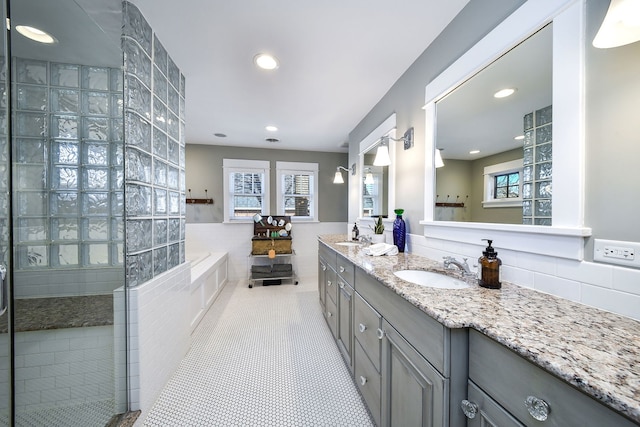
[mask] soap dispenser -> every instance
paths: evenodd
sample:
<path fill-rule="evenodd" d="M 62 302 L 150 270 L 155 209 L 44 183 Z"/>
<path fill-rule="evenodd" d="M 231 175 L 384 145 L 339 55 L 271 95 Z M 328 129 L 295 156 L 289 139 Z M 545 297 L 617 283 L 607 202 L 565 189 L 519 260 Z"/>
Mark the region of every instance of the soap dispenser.
<path fill-rule="evenodd" d="M 354 226 L 352 230 L 352 239 L 353 241 L 357 241 L 359 237 L 359 230 L 357 226 L 357 223 L 354 223 Z"/>
<path fill-rule="evenodd" d="M 479 281 L 479 286 L 492 289 L 501 289 L 500 274 L 501 261 L 497 256 L 498 254 L 491 245 L 493 240 L 485 239 L 481 239 L 488 242 L 488 245 L 483 252 L 483 256 L 478 259 L 479 270 L 480 274 Z"/>

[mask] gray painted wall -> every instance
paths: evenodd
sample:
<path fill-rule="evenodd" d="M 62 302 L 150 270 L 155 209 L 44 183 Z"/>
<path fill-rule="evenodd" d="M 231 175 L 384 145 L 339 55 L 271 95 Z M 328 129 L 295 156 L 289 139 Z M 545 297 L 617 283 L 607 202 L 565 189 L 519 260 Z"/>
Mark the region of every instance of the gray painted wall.
<path fill-rule="evenodd" d="M 633 241 L 640 241 L 640 226 L 636 223 L 640 210 L 640 169 L 637 164 L 640 157 L 640 121 L 637 114 L 640 109 L 640 42 L 612 49 L 595 49 L 591 43 L 607 10 L 609 2 L 598 0 L 586 0 L 586 76 L 585 93 L 586 99 L 585 226 L 592 228 L 593 236 L 586 241 L 585 256 L 586 261 L 592 260 L 593 238 Z M 413 125 L 415 132 L 415 147 L 406 152 L 400 146 L 397 153 L 396 205 L 405 207 L 405 220 L 412 222 L 413 230 L 419 230 L 418 221 L 424 218 L 424 149 L 423 144 L 425 119 L 423 110 L 425 86 L 443 70 L 524 2 L 520 1 L 509 2 L 495 1 L 471 1 L 433 43 L 424 52 L 350 134 L 350 160 L 357 159 L 358 142 L 394 111 L 397 115 L 397 127 L 400 134 Z M 357 209 L 350 203 L 350 220 L 356 216 Z M 433 185 L 431 178 L 426 178 L 427 185 Z"/>
<path fill-rule="evenodd" d="M 347 153 L 333 153 L 269 149 L 242 148 L 229 146 L 218 146 L 187 144 L 186 149 L 186 179 L 187 189 L 191 189 L 191 198 L 204 198 L 206 189 L 208 198 L 214 198 L 214 205 L 187 205 L 187 223 L 221 223 L 224 219 L 223 186 L 223 171 L 222 164 L 224 158 L 239 159 L 262 160 L 270 161 L 270 172 L 271 212 L 276 213 L 276 161 L 303 162 L 309 162 L 318 163 L 319 167 L 318 200 L 319 220 L 323 222 L 346 222 L 348 207 L 347 172 L 342 172 L 346 184 L 333 184 L 333 179 L 337 166 L 347 167 Z"/>
<path fill-rule="evenodd" d="M 350 163 L 357 161 L 359 142 L 395 111 L 398 134 L 402 134 L 410 127 L 414 127 L 414 147 L 406 151 L 401 144 L 397 144 L 396 162 L 396 205 L 405 208 L 404 218 L 408 223 L 408 229 L 417 232 L 421 229 L 418 222 L 424 218 L 424 187 L 425 183 L 424 160 L 425 115 L 423 110 L 426 85 L 521 5 L 524 1 L 483 0 L 470 2 L 392 87 L 373 109 L 364 118 L 350 134 Z M 354 221 L 358 214 L 357 198 L 350 197 L 349 222 Z M 433 185 L 433 180 L 429 178 L 426 185 Z"/>

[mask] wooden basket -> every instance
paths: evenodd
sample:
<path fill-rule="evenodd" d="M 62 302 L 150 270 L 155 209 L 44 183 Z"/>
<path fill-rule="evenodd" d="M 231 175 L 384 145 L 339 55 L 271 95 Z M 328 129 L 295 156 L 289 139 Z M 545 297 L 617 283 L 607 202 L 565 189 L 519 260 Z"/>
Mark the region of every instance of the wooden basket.
<path fill-rule="evenodd" d="M 282 237 L 274 238 L 256 237 L 254 236 L 252 239 L 252 255 L 267 255 L 270 249 L 274 249 L 277 254 L 292 254 L 292 241 L 291 237 Z"/>

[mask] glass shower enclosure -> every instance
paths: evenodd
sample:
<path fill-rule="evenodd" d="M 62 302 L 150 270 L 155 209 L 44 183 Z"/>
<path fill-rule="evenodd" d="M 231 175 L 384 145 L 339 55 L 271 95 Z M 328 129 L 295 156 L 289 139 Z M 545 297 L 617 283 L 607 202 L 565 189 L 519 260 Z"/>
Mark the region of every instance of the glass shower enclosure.
<path fill-rule="evenodd" d="M 124 216 L 123 56 L 121 47 L 122 3 L 116 0 L 4 0 L 2 18 L 10 18 L 10 31 L 4 30 L 0 66 L 0 273 L 3 279 L 0 299 L 0 425 L 59 426 L 107 426 L 114 416 L 127 411 L 125 303 Z M 22 26 L 34 27 L 55 36 L 52 44 L 28 39 Z"/>

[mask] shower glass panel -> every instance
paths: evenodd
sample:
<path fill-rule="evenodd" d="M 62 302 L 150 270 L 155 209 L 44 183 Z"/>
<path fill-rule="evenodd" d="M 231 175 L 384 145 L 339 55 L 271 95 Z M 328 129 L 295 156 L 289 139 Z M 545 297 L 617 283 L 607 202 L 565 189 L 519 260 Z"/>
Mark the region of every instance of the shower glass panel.
<path fill-rule="evenodd" d="M 114 415 L 127 411 L 124 298 L 123 72 L 123 56 L 120 41 L 122 22 L 122 3 L 117 0 L 10 0 L 11 36 L 11 73 L 12 227 L 13 327 L 7 331 L 14 336 L 13 416 L 15 425 L 103 426 L 108 424 Z M 50 45 L 31 40 L 17 31 L 19 25 L 28 25 L 47 32 L 55 39 Z M 6 390 L 9 379 L 0 378 L 2 390 Z M 0 200 L 0 210 L 7 202 Z"/>

